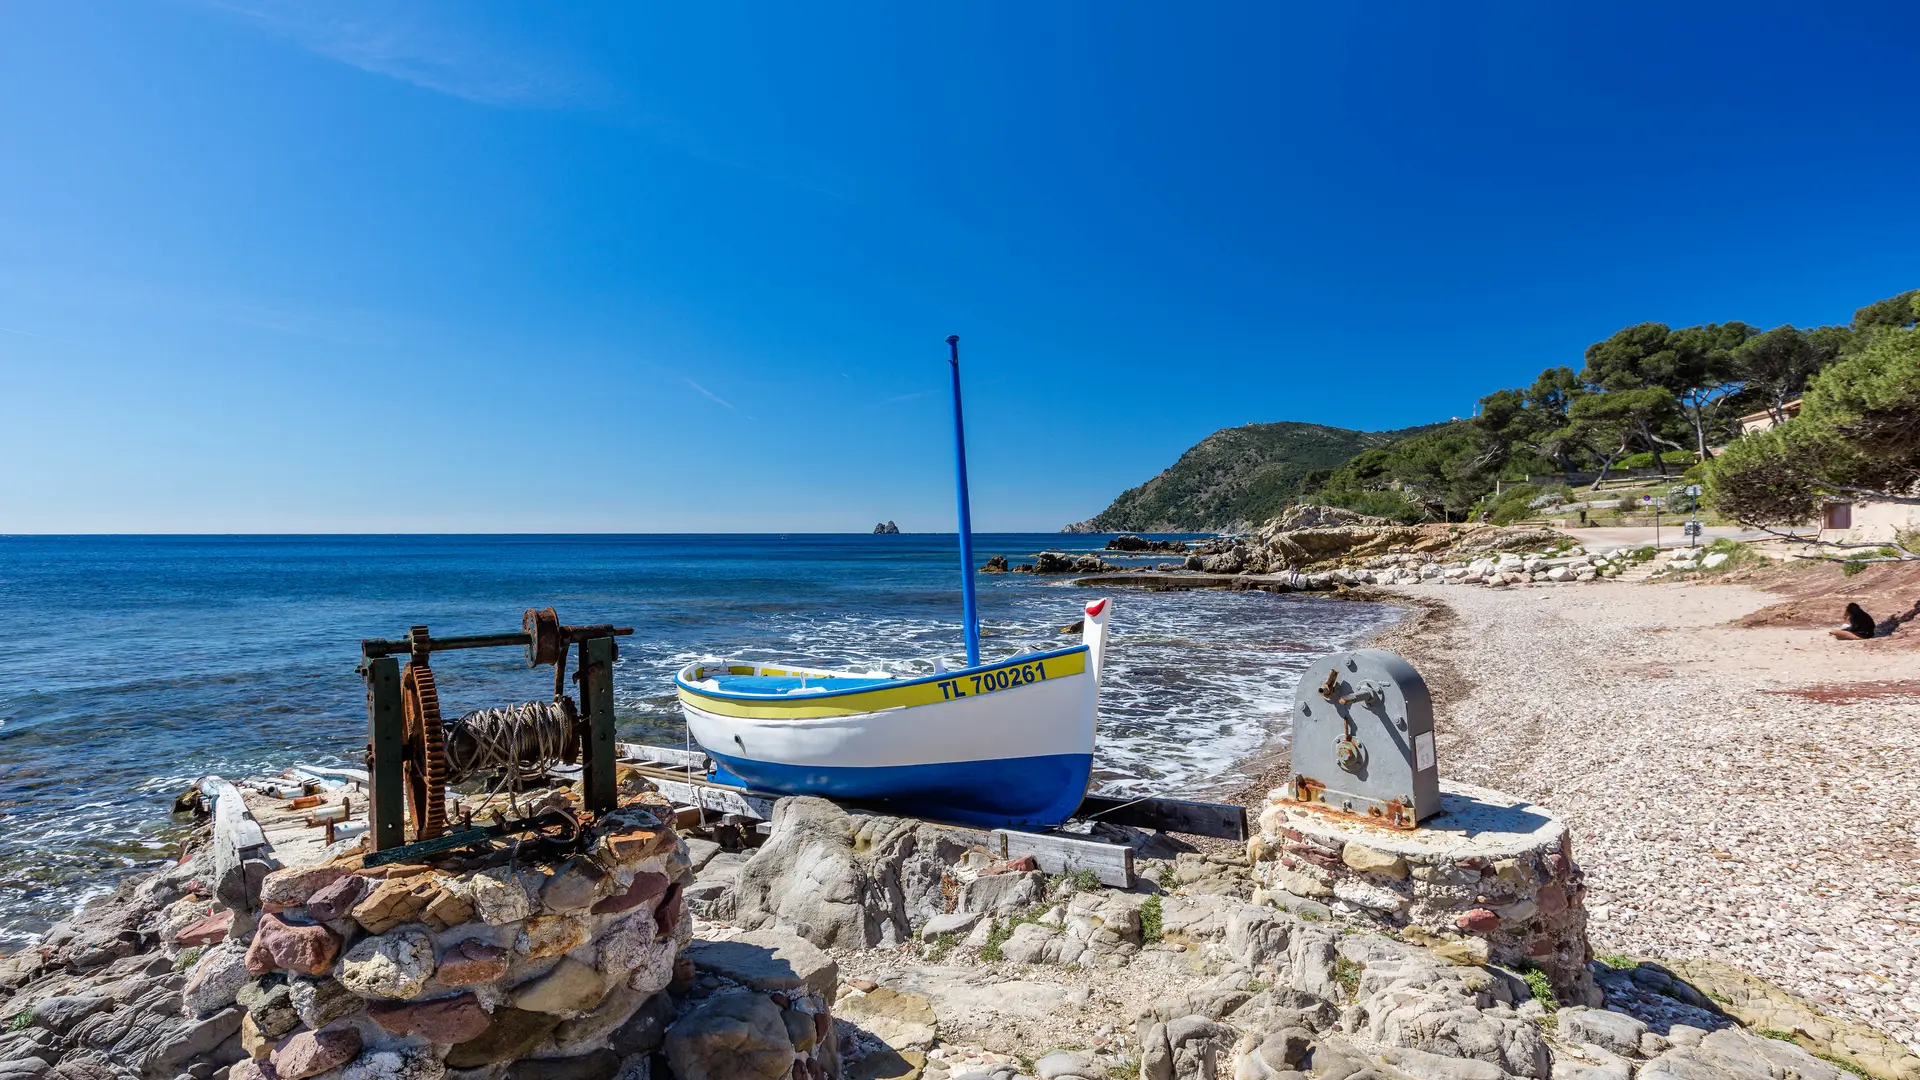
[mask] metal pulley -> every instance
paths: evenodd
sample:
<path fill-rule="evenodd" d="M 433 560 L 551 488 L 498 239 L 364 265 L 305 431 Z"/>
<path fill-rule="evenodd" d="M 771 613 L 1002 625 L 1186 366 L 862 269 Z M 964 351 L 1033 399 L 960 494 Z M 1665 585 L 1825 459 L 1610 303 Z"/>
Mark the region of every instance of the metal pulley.
<path fill-rule="evenodd" d="M 1409 829 L 1440 810 L 1431 698 L 1423 679 L 1401 656 L 1385 650 L 1363 649 L 1321 657 L 1304 672 L 1294 692 L 1291 791 L 1293 799 L 1397 828 Z"/>
<path fill-rule="evenodd" d="M 523 616 L 523 629 L 528 638 L 525 649 L 529 667 L 559 664 L 565 654 L 570 641 L 562 635 L 562 630 L 555 608 L 548 607 L 540 609 L 527 609 Z"/>

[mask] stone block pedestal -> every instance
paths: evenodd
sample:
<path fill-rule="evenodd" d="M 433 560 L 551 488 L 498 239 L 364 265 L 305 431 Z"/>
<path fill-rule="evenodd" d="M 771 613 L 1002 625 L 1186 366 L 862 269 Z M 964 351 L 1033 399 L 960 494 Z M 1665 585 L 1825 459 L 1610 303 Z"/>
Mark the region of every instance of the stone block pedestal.
<path fill-rule="evenodd" d="M 1342 918 L 1368 921 L 1394 928 L 1404 937 L 1432 944 L 1461 962 L 1489 962 L 1515 968 L 1535 967 L 1545 972 L 1564 1004 L 1598 1004 L 1598 992 L 1585 965 L 1592 958 L 1587 939 L 1584 879 L 1572 857 L 1570 832 L 1550 811 L 1509 794 L 1465 784 L 1442 781 L 1441 811 L 1411 831 L 1397 830 L 1293 800 L 1286 789 L 1273 790 L 1259 819 L 1260 835 L 1249 844 L 1256 878 L 1284 907 L 1296 898 L 1325 905 Z"/>

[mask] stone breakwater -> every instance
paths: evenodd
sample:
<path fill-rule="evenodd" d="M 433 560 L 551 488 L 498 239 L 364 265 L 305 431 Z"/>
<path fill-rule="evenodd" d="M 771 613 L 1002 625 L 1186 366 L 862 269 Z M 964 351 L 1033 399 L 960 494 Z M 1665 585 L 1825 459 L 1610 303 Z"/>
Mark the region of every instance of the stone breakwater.
<path fill-rule="evenodd" d="M 232 1080 L 600 1080 L 656 1075 L 698 1080 L 744 1077 L 820 1080 L 840 1074 L 831 1039 L 832 962 L 804 942 L 784 936 L 708 954 L 699 972 L 683 893 L 693 874 L 687 845 L 671 826 L 672 809 L 655 795 L 642 795 L 595 822 L 577 854 L 551 865 L 525 862 L 506 844 L 483 856 L 371 867 L 353 840 L 312 864 L 271 869 L 237 903 L 208 847 L 129 887 L 48 936 L 39 948 L 0 962 L 0 1013 L 12 1018 L 0 1040 L 0 1077 Z"/>

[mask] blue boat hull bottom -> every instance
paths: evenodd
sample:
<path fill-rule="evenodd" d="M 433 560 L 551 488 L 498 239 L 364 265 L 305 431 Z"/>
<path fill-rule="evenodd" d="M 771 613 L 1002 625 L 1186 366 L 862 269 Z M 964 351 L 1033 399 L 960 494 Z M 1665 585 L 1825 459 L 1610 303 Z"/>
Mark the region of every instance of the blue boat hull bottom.
<path fill-rule="evenodd" d="M 1088 788 L 1092 766 L 1092 754 L 1067 754 L 948 763 L 873 767 L 831 767 L 778 764 L 714 753 L 708 748 L 709 755 L 744 787 L 786 794 L 808 794 L 849 801 L 880 804 L 903 815 L 980 828 L 1050 829 L 1068 820 L 1078 808 Z"/>

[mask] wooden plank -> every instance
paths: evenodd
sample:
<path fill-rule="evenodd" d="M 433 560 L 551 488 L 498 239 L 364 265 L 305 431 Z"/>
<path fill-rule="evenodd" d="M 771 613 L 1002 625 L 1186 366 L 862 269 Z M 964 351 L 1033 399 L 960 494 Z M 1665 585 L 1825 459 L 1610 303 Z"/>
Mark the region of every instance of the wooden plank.
<path fill-rule="evenodd" d="M 288 770 L 292 774 L 319 779 L 332 779 L 341 780 L 363 790 L 370 789 L 370 781 L 368 771 L 364 769 L 322 767 L 300 764 Z"/>
<path fill-rule="evenodd" d="M 214 839 L 239 854 L 248 854 L 254 849 L 269 846 L 260 825 L 246 808 L 242 792 L 233 784 L 217 776 L 202 777 L 197 785 L 203 794 L 213 800 Z"/>
<path fill-rule="evenodd" d="M 1249 830 L 1246 808 L 1237 805 L 1159 798 L 1123 799 L 1088 795 L 1075 814 L 1076 819 L 1176 833 L 1241 841 L 1248 840 Z"/>
<path fill-rule="evenodd" d="M 1051 833 L 1030 833 L 1008 830 L 994 830 L 988 834 L 988 851 L 998 859 L 1012 859 L 1031 855 L 1041 870 L 1055 874 L 1086 870 L 1092 871 L 1104 885 L 1125 889 L 1134 886 L 1133 852 L 1130 847 L 1080 839 Z"/>
<path fill-rule="evenodd" d="M 672 766 L 704 773 L 707 767 L 708 756 L 702 751 L 634 743 L 619 743 L 617 748 L 622 761 L 643 762 Z"/>
<path fill-rule="evenodd" d="M 642 768 L 643 774 L 659 791 L 677 804 L 703 809 L 710 815 L 732 813 L 758 820 L 770 820 L 776 799 L 738 789 L 689 780 L 684 775 L 676 776 L 663 770 Z"/>

